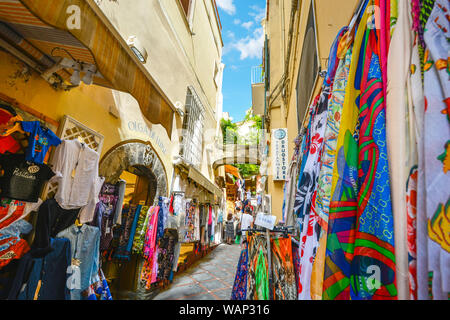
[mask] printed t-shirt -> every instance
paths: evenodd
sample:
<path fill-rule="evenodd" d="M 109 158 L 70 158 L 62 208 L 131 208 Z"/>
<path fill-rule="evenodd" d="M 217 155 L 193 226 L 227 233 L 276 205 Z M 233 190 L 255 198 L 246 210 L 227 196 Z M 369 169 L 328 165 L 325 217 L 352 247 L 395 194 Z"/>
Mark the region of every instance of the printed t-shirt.
<path fill-rule="evenodd" d="M 0 197 L 5 197 L 13 199 L 31 202 L 37 202 L 40 194 L 45 182 L 54 176 L 53 172 L 47 165 L 32 163 L 25 160 L 25 156 L 20 154 L 15 154 L 11 155 L 0 155 Z"/>
<path fill-rule="evenodd" d="M 28 149 L 26 151 L 26 160 L 41 164 L 43 163 L 46 154 L 51 145 L 57 146 L 62 142 L 49 128 L 42 128 L 39 121 L 23 121 L 21 123 L 23 131 L 30 133 Z"/>

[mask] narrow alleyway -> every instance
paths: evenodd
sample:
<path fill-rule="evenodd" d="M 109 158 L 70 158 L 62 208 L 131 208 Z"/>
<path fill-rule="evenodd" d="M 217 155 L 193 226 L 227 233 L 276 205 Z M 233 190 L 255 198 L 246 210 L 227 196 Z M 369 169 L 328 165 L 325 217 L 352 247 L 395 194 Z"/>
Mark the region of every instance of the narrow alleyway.
<path fill-rule="evenodd" d="M 187 270 L 181 274 L 175 276 L 173 282 L 168 289 L 161 292 L 153 299 L 157 300 L 229 300 L 231 296 L 231 292 L 237 265 L 240 253 L 240 246 L 236 244 L 231 245 L 221 244 L 208 255 L 193 265 Z"/>

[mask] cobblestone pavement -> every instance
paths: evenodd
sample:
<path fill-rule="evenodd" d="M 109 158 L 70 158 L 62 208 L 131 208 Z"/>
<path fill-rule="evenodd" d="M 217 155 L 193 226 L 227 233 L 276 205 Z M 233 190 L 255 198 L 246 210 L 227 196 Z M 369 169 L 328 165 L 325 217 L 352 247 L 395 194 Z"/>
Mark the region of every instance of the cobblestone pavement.
<path fill-rule="evenodd" d="M 172 284 L 165 290 L 160 292 L 154 299 L 157 300 L 230 300 L 232 288 L 240 252 L 240 246 L 236 244 L 231 245 L 221 244 L 205 257 L 197 262 L 184 272 L 174 277 Z"/>

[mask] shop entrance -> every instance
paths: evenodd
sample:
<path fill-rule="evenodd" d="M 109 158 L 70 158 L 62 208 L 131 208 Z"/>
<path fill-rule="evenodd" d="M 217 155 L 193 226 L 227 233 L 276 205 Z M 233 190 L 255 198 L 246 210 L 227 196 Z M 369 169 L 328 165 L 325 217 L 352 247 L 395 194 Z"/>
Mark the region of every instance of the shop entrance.
<path fill-rule="evenodd" d="M 105 177 L 105 182 L 112 184 L 116 184 L 120 180 L 125 181 L 125 192 L 123 204 L 128 206 L 139 205 L 150 207 L 158 203 L 159 197 L 167 197 L 167 176 L 163 165 L 160 159 L 150 143 L 138 140 L 126 141 L 112 148 L 105 155 L 102 159 L 99 166 L 99 172 L 101 176 Z M 106 277 L 111 282 L 110 287 L 113 295 L 118 299 L 148 299 L 152 293 L 144 288 L 139 280 L 144 261 L 141 254 L 131 254 L 129 261 L 105 261 L 104 258 L 102 267 Z"/>

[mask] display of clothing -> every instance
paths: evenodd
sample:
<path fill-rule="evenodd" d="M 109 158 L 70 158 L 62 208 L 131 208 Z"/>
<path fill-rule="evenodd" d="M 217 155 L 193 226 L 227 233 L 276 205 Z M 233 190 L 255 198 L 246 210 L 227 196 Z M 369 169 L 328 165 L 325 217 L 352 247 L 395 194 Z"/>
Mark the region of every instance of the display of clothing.
<path fill-rule="evenodd" d="M 247 242 L 244 242 L 243 245 L 237 266 L 237 269 L 231 295 L 231 300 L 246 300 L 247 296 L 247 285 L 248 263 L 248 246 Z"/>
<path fill-rule="evenodd" d="M 26 202 L 17 200 L 13 200 L 8 198 L 0 198 L 0 230 L 8 226 L 18 220 L 23 219 L 28 216 L 29 213 L 37 210 L 42 203 L 42 200 L 40 199 L 36 202 Z"/>
<path fill-rule="evenodd" d="M 178 233 L 176 229 L 166 229 L 163 236 L 160 241 L 159 245 L 158 260 L 158 275 L 157 277 L 158 281 L 165 280 L 169 280 L 173 267 L 174 260 L 175 256 L 175 247 L 178 241 Z"/>
<path fill-rule="evenodd" d="M 256 235 L 248 236 L 248 263 L 247 286 L 247 300 L 269 300 L 269 278 L 268 271 L 267 248 L 267 240 L 265 236 L 258 234 Z"/>
<path fill-rule="evenodd" d="M 58 146 L 61 142 L 60 138 L 55 135 L 51 130 L 45 127 L 42 127 L 39 121 L 22 121 L 21 124 L 22 129 L 29 134 L 28 146 L 26 150 L 26 160 L 29 161 L 40 164 L 42 164 L 48 151 L 51 146 Z"/>
<path fill-rule="evenodd" d="M 47 165 L 30 162 L 26 160 L 24 155 L 18 154 L 13 154 L 11 155 L 0 155 L 0 165 L 4 173 L 0 178 L 0 197 L 7 197 L 11 199 L 32 202 L 37 202 L 41 193 L 45 183 L 56 175 Z"/>
<path fill-rule="evenodd" d="M 120 224 L 122 223 L 121 216 L 123 205 L 124 198 L 126 186 L 126 181 L 125 181 L 121 179 L 117 182 L 117 201 L 115 205 L 114 221 L 114 225 Z"/>
<path fill-rule="evenodd" d="M 56 239 L 52 237 L 49 242 L 51 249 L 48 253 L 40 257 L 35 257 L 31 250 L 19 260 L 19 265 L 8 296 L 8 300 L 70 300 L 71 296 L 66 284 L 70 277 L 67 273 L 67 269 L 71 264 L 71 247 L 70 240 L 65 238 Z"/>
<path fill-rule="evenodd" d="M 9 135 L 7 136 L 0 136 L 0 154 L 10 153 L 14 154 L 21 150 L 21 146 L 18 141 L 13 138 L 13 137 Z"/>
<path fill-rule="evenodd" d="M 130 204 L 132 205 L 125 205 L 122 211 L 122 221 L 123 223 L 120 228 L 120 237 L 118 242 L 118 246 L 114 253 L 114 258 L 128 260 L 130 259 L 130 253 L 131 253 L 128 249 L 130 240 L 132 242 L 134 238 L 134 233 L 136 226 L 138 216 L 140 212 L 142 206 L 138 205 Z"/>
<path fill-rule="evenodd" d="M 98 176 L 98 172 L 99 154 L 84 143 L 77 140 L 63 140 L 61 144 L 56 149 L 52 161 L 52 168 L 57 175 L 51 180 L 58 183 L 58 189 L 55 195 L 55 198 L 61 206 L 66 209 L 81 208 L 88 204 L 92 199 L 97 197 L 96 191 L 100 183 Z"/>
<path fill-rule="evenodd" d="M 448 242 L 450 225 L 448 221 L 450 202 L 449 192 L 450 178 L 449 156 L 450 152 L 450 109 L 449 105 L 450 95 L 448 64 L 450 30 L 448 26 L 448 20 L 450 8 L 449 2 L 445 0 L 436 0 L 424 29 L 424 38 L 426 46 L 424 56 L 424 92 L 425 100 L 424 129 L 425 181 L 426 203 L 425 207 L 426 213 L 426 220 L 427 230 L 427 244 L 428 276 L 431 298 L 440 300 L 447 299 L 450 292 L 450 247 Z M 418 259 L 425 259 L 421 255 Z"/>
<path fill-rule="evenodd" d="M 39 208 L 35 228 L 34 240 L 32 244 L 33 254 L 35 256 L 43 256 L 53 249 L 50 245 L 50 239 L 56 237 L 58 233 L 73 225 L 79 213 L 80 209 L 75 209 L 67 210 L 62 208 L 55 199 L 48 199 L 43 202 Z"/>
<path fill-rule="evenodd" d="M 68 287 L 70 291 L 70 300 L 84 300 L 82 293 L 85 290 L 92 284 L 99 281 L 99 256 L 100 234 L 99 228 L 84 224 L 80 227 L 73 225 L 57 234 L 56 238 L 67 238 L 70 242 L 70 251 L 71 265 L 67 272 L 71 275 L 68 281 Z"/>
<path fill-rule="evenodd" d="M 271 255 L 273 279 L 273 300 L 297 300 L 297 289 L 292 254 L 291 236 L 286 238 L 280 237 L 270 239 L 271 243 Z"/>
<path fill-rule="evenodd" d="M 24 220 L 17 220 L 8 226 L 4 228 L 0 229 L 0 269 L 1 269 L 11 262 L 14 259 L 19 259 L 31 249 L 28 244 L 25 240 L 21 238 L 21 234 L 28 234 L 32 229 L 32 225 Z"/>
<path fill-rule="evenodd" d="M 145 239 L 146 228 L 148 224 L 148 221 L 150 217 L 150 213 L 149 206 L 142 206 L 138 219 L 132 247 L 132 253 L 140 254 L 142 253 Z"/>

